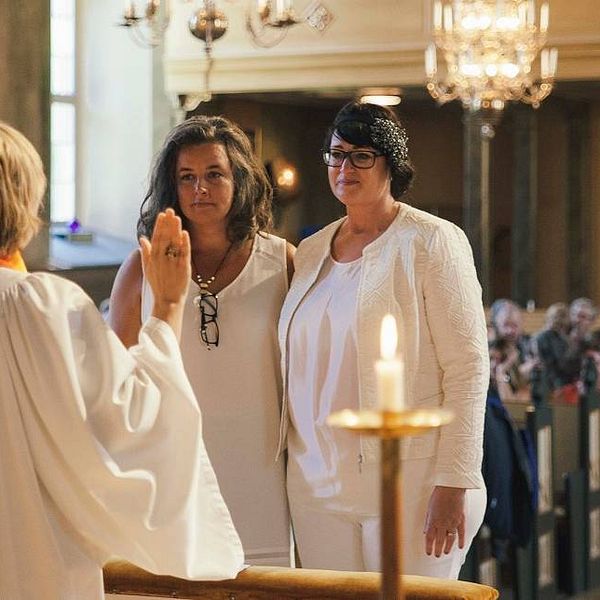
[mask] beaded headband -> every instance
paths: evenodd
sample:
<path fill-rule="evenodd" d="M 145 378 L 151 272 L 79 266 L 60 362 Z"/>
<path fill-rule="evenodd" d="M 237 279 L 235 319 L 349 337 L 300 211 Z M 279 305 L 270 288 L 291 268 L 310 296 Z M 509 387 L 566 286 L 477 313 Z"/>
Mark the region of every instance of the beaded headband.
<path fill-rule="evenodd" d="M 359 130 L 364 127 L 368 128 L 368 135 L 373 145 L 387 157 L 392 165 L 397 169 L 403 163 L 408 162 L 408 137 L 406 130 L 391 120 L 379 117 L 372 117 L 365 115 L 358 115 L 343 118 L 334 124 L 334 129 L 343 128 L 344 125 L 354 125 L 358 126 Z"/>
<path fill-rule="evenodd" d="M 408 160 L 408 136 L 406 130 L 390 120 L 381 118 L 375 118 L 370 126 L 371 135 L 373 142 L 390 160 L 395 167 L 399 167 L 400 165 Z"/>

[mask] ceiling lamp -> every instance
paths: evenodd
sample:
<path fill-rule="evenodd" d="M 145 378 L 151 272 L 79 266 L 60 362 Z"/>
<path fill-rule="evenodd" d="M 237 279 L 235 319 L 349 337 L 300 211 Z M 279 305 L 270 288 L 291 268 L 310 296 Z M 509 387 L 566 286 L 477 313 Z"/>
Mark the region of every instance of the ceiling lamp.
<path fill-rule="evenodd" d="M 326 6 L 317 0 L 312 1 L 299 17 L 294 7 L 293 0 L 251 0 L 246 17 L 246 27 L 254 43 L 258 46 L 268 48 L 278 44 L 286 35 L 291 26 L 305 22 L 318 32 L 324 32 L 333 20 L 333 16 Z"/>
<path fill-rule="evenodd" d="M 545 48 L 550 10 L 546 1 L 541 6 L 537 25 L 535 0 L 436 0 L 433 9 L 434 42 L 427 48 L 425 58 L 428 90 L 433 98 L 442 103 L 459 98 L 465 107 L 475 111 L 482 109 L 501 111 L 507 101 L 520 101 L 536 107 L 551 93 L 557 65 L 557 50 Z M 438 79 L 437 49 L 441 52 L 447 68 L 445 80 Z M 540 54 L 540 76 L 533 76 L 533 64 Z"/>
<path fill-rule="evenodd" d="M 362 103 L 367 103 L 385 106 L 395 106 L 401 103 L 401 94 L 402 92 L 400 88 L 370 88 L 361 88 L 358 93 L 359 101 Z"/>
<path fill-rule="evenodd" d="M 123 11 L 121 20 L 118 25 L 126 27 L 131 34 L 133 39 L 138 45 L 146 47 L 151 47 L 159 45 L 163 38 L 170 21 L 170 5 L 168 0 L 162 10 L 160 0 L 148 0 L 143 9 L 138 9 L 136 2 L 132 0 L 126 0 Z"/>

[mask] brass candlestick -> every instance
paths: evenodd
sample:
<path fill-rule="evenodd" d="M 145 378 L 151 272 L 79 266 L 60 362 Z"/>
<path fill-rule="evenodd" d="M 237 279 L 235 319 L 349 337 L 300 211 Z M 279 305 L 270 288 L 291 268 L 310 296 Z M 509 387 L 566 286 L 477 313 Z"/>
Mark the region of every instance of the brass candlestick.
<path fill-rule="evenodd" d="M 381 549 L 382 584 L 381 594 L 382 600 L 400 600 L 404 597 L 401 584 L 402 564 L 402 551 L 400 544 L 402 527 L 401 518 L 402 497 L 401 486 L 400 437 L 417 435 L 449 423 L 453 417 L 451 412 L 441 409 L 422 409 L 397 412 L 370 410 L 353 411 L 348 409 L 331 414 L 327 421 L 330 426 L 346 429 L 355 433 L 378 436 L 381 440 Z"/>

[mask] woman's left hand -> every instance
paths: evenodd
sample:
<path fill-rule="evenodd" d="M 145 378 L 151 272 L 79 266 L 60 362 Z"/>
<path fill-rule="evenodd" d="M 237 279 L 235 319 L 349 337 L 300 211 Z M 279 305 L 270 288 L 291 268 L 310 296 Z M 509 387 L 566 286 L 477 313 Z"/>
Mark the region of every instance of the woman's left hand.
<path fill-rule="evenodd" d="M 425 538 L 425 547 L 427 555 L 434 553 L 437 558 L 443 553 L 448 554 L 457 540 L 458 547 L 463 549 L 465 542 L 465 488 L 459 488 L 436 486 L 430 497 L 424 530 Z"/>

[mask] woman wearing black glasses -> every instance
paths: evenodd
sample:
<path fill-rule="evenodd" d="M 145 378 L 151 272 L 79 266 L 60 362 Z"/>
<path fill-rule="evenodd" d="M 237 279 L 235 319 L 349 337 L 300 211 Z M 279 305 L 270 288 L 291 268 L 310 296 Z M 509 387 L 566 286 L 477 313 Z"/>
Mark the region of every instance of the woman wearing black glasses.
<path fill-rule="evenodd" d="M 405 573 L 455 578 L 485 512 L 485 492 L 481 472 L 483 422 L 489 367 L 484 313 L 470 247 L 462 231 L 452 224 L 400 202 L 414 175 L 409 159 L 406 133 L 391 110 L 376 105 L 349 103 L 338 114 L 325 140 L 324 156 L 332 192 L 345 206 L 347 215 L 301 243 L 295 256 L 295 276 L 281 314 L 279 333 L 285 368 L 280 448 L 288 447 L 288 495 L 298 550 L 303 567 L 349 570 L 380 570 L 379 467 L 376 441 L 329 428 L 325 420 L 331 412 L 343 409 L 374 409 L 377 405 L 375 362 L 379 355 L 379 331 L 384 314 L 393 313 L 399 326 L 400 347 L 406 366 L 407 407 L 444 407 L 456 413 L 453 423 L 439 431 L 407 439 L 403 449 L 404 502 L 402 543 Z"/>
<path fill-rule="evenodd" d="M 258 164 L 247 136 L 235 125 L 223 117 L 201 116 L 186 120 L 171 131 L 155 161 L 138 225 L 139 236 L 151 233 L 158 212 L 171 206 L 180 217 L 190 236 L 192 279 L 185 307 L 181 343 L 185 369 L 200 402 L 204 423 L 204 438 L 224 496 L 244 546 L 246 561 L 253 564 L 290 565 L 289 519 L 282 462 L 275 464 L 281 383 L 276 331 L 278 315 L 288 287 L 288 269 L 294 249 L 282 239 L 264 232 L 270 227 L 272 190 L 263 167 Z M 119 270 L 111 298 L 109 322 L 126 345 L 135 344 L 141 324 L 148 318 L 152 292 L 144 279 L 138 252 L 134 252 Z"/>

